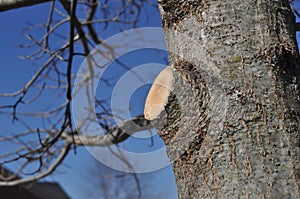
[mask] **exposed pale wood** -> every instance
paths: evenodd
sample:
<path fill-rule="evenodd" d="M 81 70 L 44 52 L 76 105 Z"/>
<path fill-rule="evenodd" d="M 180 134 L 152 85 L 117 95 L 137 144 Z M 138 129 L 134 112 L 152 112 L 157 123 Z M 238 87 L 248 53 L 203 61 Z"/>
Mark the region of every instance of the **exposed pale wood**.
<path fill-rule="evenodd" d="M 170 94 L 172 83 L 173 77 L 172 70 L 169 66 L 159 73 L 159 74 L 156 78 L 148 94 L 145 105 L 144 114 L 146 119 L 148 120 L 152 120 L 156 118 L 164 109 L 164 108 L 168 101 L 168 97 Z"/>

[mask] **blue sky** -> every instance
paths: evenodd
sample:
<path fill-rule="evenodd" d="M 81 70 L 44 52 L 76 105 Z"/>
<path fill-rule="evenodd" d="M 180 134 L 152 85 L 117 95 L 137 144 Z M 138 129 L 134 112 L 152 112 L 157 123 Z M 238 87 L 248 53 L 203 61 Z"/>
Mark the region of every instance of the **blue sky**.
<path fill-rule="evenodd" d="M 21 88 L 32 76 L 39 67 L 39 62 L 35 62 L 28 60 L 19 59 L 20 56 L 25 56 L 32 51 L 17 47 L 17 44 L 29 43 L 21 34 L 22 29 L 28 27 L 29 24 L 42 24 L 47 20 L 49 8 L 49 4 L 42 4 L 33 7 L 29 7 L 6 12 L 0 14 L 0 24 L 3 28 L 0 32 L 0 50 L 2 53 L 0 57 L 2 61 L 0 77 L 0 92 L 13 92 Z M 80 147 L 76 155 L 71 151 L 66 159 L 54 175 L 52 175 L 42 180 L 57 181 L 70 196 L 75 199 L 90 198 L 102 198 L 101 179 L 105 179 L 106 183 L 115 183 L 114 187 L 119 187 L 120 192 L 120 198 L 129 190 L 137 191 L 135 182 L 131 174 L 126 176 L 127 182 L 122 184 L 120 178 L 114 176 L 124 175 L 117 171 L 111 170 L 97 161 L 84 147 Z M 142 190 L 143 198 L 156 198 L 160 197 L 173 199 L 177 197 L 175 181 L 171 167 L 168 167 L 155 172 L 140 174 L 138 176 Z M 120 58 L 129 65 L 134 66 L 145 63 L 166 63 L 166 57 L 162 57 L 162 52 L 147 50 L 139 52 Z M 137 152 L 149 151 L 154 150 L 163 146 L 162 140 L 156 135 L 153 148 L 149 147 L 152 139 L 142 140 L 135 138 L 126 141 L 122 144 L 126 149 Z M 143 106 L 145 97 L 150 85 L 146 85 L 135 92 L 130 102 L 132 107 L 136 107 L 130 111 L 132 115 L 137 115 L 142 113 Z M 0 133 L 3 134 L 24 130 L 24 127 L 17 123 L 13 124 L 10 116 L 4 114 L 0 114 Z M 147 25 L 142 21 L 137 25 L 142 26 L 154 26 L 159 27 L 161 23 L 158 12 L 154 13 L 153 7 L 151 11 L 151 17 L 146 19 Z M 110 29 L 103 37 L 109 37 L 116 33 L 115 29 Z M 35 120 L 27 120 L 33 126 L 39 127 L 42 125 Z M 32 107 L 24 108 L 20 107 L 19 111 L 25 111 L 29 109 L 34 109 L 39 110 L 39 107 Z M 1 145 L 2 150 L 10 150 L 14 146 Z M 10 99 L 0 99 L 0 104 L 8 104 Z M 47 94 L 47 100 L 55 98 L 51 94 Z M 79 63 L 83 60 L 75 60 Z M 113 176 L 107 179 L 106 176 Z M 117 196 L 111 195 L 112 198 Z M 99 87 L 104 88 L 100 84 Z M 110 91 L 106 91 L 108 95 Z M 45 103 L 41 101 L 41 105 Z"/>

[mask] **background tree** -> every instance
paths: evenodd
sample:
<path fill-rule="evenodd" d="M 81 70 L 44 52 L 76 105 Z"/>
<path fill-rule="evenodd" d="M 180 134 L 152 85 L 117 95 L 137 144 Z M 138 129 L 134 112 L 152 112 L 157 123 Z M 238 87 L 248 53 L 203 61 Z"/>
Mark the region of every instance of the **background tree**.
<path fill-rule="evenodd" d="M 19 47 L 33 50 L 31 54 L 22 58 L 32 61 L 37 67 L 34 75 L 22 88 L 15 92 L 0 94 L 1 102 L 1 114 L 10 116 L 14 124 L 23 126 L 26 130 L 21 132 L 1 132 L 1 144 L 8 147 L 1 152 L 1 166 L 7 166 L 17 163 L 19 167 L 14 176 L 6 176 L 2 175 L 0 185 L 11 186 L 40 179 L 52 173 L 62 162 L 71 149 L 76 152 L 76 146 L 83 146 L 82 139 L 89 145 L 104 146 L 122 141 L 130 136 L 119 130 L 122 126 L 126 127 L 126 122 L 114 128 L 115 124 L 106 101 L 102 99 L 96 99 L 96 105 L 98 120 L 103 128 L 107 131 L 105 136 L 93 137 L 83 137 L 79 140 L 77 129 L 72 125 L 71 111 L 72 89 L 76 94 L 76 89 L 80 88 L 80 85 L 74 85 L 75 73 L 79 65 L 95 46 L 101 43 L 112 56 L 114 47 L 104 43 L 102 37 L 108 37 L 107 31 L 113 31 L 117 32 L 136 27 L 141 17 L 146 20 L 148 15 L 158 8 L 150 1 L 112 1 L 63 1 L 0 1 L 1 12 L 16 8 L 34 5 L 38 3 L 50 2 L 48 19 L 45 24 L 29 24 L 29 28 L 24 28 L 22 33 L 28 40 L 29 44 L 20 44 Z M 127 71 L 131 68 L 120 60 L 116 60 L 121 68 Z M 102 79 L 102 83 L 107 87 L 111 87 L 111 81 Z M 40 125 L 32 124 L 32 120 L 39 120 Z M 144 121 L 144 118 L 137 117 L 133 121 Z M 50 96 L 55 96 L 53 100 L 49 103 Z M 149 7 L 146 11 L 142 10 L 146 5 Z M 23 178 L 16 178 L 20 174 Z M 92 67 L 89 73 L 93 73 Z M 136 131 L 141 129 L 131 129 Z"/>

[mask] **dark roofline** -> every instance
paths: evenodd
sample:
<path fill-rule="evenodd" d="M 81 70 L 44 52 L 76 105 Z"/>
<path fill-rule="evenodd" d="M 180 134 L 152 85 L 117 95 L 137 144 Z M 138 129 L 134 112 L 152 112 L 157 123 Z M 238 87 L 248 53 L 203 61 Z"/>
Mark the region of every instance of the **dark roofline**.
<path fill-rule="evenodd" d="M 7 168 L 0 165 L 0 172 L 1 178 L 0 176 L 0 181 L 7 181 L 21 179 L 21 177 L 13 172 Z"/>
<path fill-rule="evenodd" d="M 2 187 L 0 186 L 1 190 L 8 189 L 6 190 L 12 189 L 10 190 L 17 188 L 17 189 L 21 189 L 26 192 L 28 192 L 32 194 L 38 198 L 45 199 L 71 199 L 57 182 L 33 182 L 31 183 L 27 183 L 19 185 L 14 186 Z M 12 180 L 21 179 L 21 177 L 13 172 L 9 169 L 0 165 L 0 172 L 1 178 L 0 176 L 0 181 L 8 181 Z"/>

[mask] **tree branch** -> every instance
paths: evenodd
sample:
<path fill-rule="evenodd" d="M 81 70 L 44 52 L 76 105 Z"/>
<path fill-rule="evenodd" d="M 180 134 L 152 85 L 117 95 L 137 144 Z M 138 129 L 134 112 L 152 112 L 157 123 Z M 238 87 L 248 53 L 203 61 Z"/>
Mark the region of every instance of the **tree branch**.
<path fill-rule="evenodd" d="M 135 118 L 128 120 L 125 121 L 113 128 L 109 130 L 106 134 L 93 136 L 89 136 L 81 134 L 79 136 L 78 134 L 74 137 L 75 143 L 79 146 L 85 145 L 86 146 L 102 146 L 102 147 L 111 145 L 113 144 L 117 144 L 125 140 L 133 134 L 137 132 L 145 130 L 149 130 L 154 127 L 150 124 L 150 121 L 145 119 L 144 116 L 139 116 Z M 68 143 L 73 143 L 73 137 L 69 136 L 65 138 Z"/>
<path fill-rule="evenodd" d="M 18 8 L 26 7 L 31 6 L 38 4 L 53 1 L 51 0 L 0 0 L 0 12 L 2 12 Z"/>
<path fill-rule="evenodd" d="M 22 178 L 7 182 L 5 181 L 0 181 L 0 186 L 14 186 L 22 184 L 31 182 L 36 181 L 40 179 L 49 175 L 54 172 L 57 167 L 59 166 L 66 156 L 70 150 L 71 144 L 69 143 L 70 144 L 66 144 L 52 165 L 50 165 L 46 171 L 40 173 L 40 174 L 32 176 L 33 177 L 23 178 Z"/>

